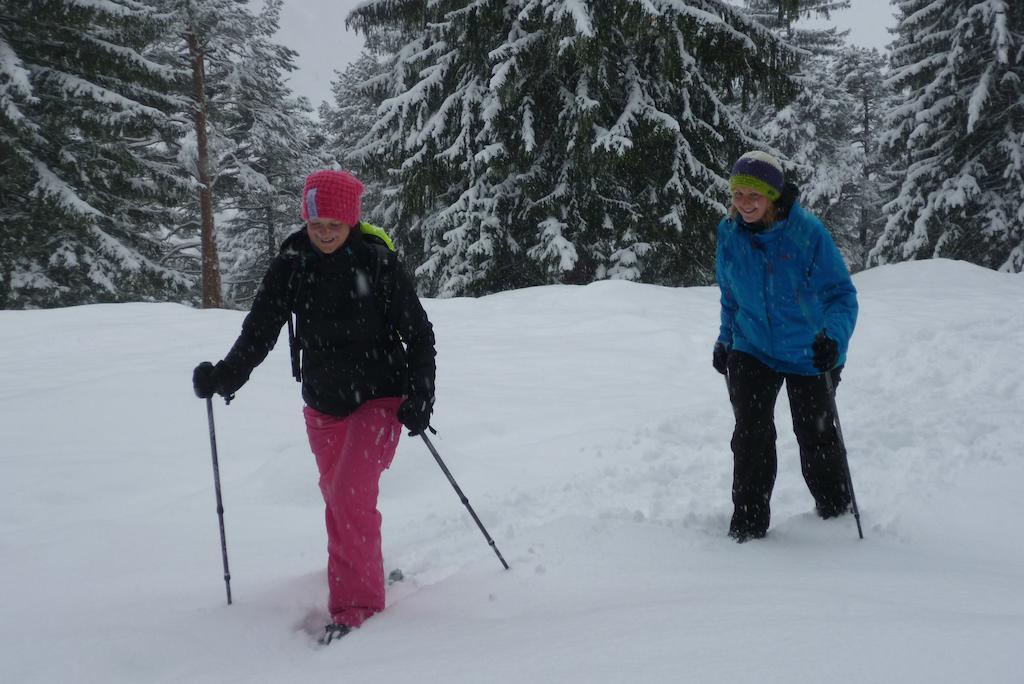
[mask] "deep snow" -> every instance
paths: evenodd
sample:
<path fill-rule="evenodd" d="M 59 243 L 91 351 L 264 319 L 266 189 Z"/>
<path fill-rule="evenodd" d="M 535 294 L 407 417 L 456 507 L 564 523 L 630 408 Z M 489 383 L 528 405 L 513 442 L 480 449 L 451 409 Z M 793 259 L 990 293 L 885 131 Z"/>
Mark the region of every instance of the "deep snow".
<path fill-rule="evenodd" d="M 405 437 L 381 493 L 386 566 L 403 570 L 407 579 L 390 587 L 388 610 L 334 646 L 320 650 L 310 635 L 325 622 L 325 537 L 314 463 L 305 441 L 298 385 L 291 380 L 284 339 L 230 406 L 214 405 L 235 605 L 225 604 L 205 404 L 192 395 L 189 376 L 197 361 L 220 359 L 236 336 L 243 314 L 156 304 L 98 305 L 46 311 L 0 311 L 0 581 L 5 589 L 0 624 L 0 679 L 6 682 L 582 682 L 1022 682 L 1024 546 L 1022 542 L 1024 276 L 999 274 L 962 263 L 938 260 L 877 268 L 855 276 L 862 310 L 838 398 L 866 539 L 858 541 L 853 517 L 820 522 L 801 478 L 784 392 L 777 403 L 780 463 L 769 538 L 740 546 L 728 540 L 731 416 L 722 379 L 709 364 L 717 323 L 717 289 L 664 288 L 619 282 L 527 289 L 476 299 L 427 300 L 440 348 L 435 444 L 513 569 L 504 571 L 422 443 Z"/>

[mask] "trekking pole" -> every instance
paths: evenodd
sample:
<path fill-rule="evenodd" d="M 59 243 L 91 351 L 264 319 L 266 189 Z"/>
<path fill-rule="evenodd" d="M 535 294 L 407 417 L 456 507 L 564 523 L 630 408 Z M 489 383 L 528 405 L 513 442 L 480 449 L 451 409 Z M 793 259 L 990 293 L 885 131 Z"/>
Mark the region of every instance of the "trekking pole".
<path fill-rule="evenodd" d="M 730 378 L 728 368 L 725 373 L 722 374 L 726 386 L 727 392 L 727 397 L 729 401 L 734 414 L 734 419 L 736 415 L 736 408 L 732 401 L 732 396 Z"/>
<path fill-rule="evenodd" d="M 228 605 L 232 604 L 230 584 L 230 575 L 228 563 L 224 522 L 224 510 L 222 502 L 216 442 L 213 413 L 212 399 L 208 396 L 206 400 L 212 456 L 212 460 L 217 508 L 224 573 Z"/>
<path fill-rule="evenodd" d="M 419 434 L 458 495 L 461 501 L 466 507 L 489 544 L 506 570 L 508 570 L 509 566 L 498 549 L 495 543 L 486 530 L 470 504 L 468 500 L 456 482 L 435 448 L 425 433 Z"/>
<path fill-rule="evenodd" d="M 846 449 L 840 421 L 835 398 L 835 387 L 831 377 L 831 372 L 827 370 L 824 374 L 827 389 L 829 395 L 839 442 L 842 451 L 843 461 L 847 483 L 851 499 L 851 506 L 855 519 L 860 540 L 864 539 L 859 512 L 854 492 L 851 473 Z"/>

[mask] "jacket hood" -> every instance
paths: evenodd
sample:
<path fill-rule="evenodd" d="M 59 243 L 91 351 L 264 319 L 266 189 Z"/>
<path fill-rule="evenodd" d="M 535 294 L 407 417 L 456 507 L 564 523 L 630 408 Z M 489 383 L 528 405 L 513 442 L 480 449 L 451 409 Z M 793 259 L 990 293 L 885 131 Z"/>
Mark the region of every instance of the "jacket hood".
<path fill-rule="evenodd" d="M 792 208 L 799 198 L 800 190 L 798 186 L 791 182 L 786 182 L 781 195 L 779 199 L 776 203 L 776 221 L 786 220 Z"/>

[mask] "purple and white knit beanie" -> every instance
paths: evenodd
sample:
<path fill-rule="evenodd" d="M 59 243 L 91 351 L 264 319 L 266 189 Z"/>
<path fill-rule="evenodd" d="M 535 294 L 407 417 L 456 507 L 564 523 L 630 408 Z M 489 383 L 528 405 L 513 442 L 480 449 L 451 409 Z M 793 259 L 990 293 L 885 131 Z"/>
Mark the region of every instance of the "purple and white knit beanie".
<path fill-rule="evenodd" d="M 731 192 L 740 187 L 751 189 L 765 196 L 770 200 L 774 202 L 780 198 L 784 185 L 784 175 L 782 166 L 778 159 L 771 155 L 761 151 L 751 151 L 744 154 L 737 160 L 732 169 L 729 183 Z"/>

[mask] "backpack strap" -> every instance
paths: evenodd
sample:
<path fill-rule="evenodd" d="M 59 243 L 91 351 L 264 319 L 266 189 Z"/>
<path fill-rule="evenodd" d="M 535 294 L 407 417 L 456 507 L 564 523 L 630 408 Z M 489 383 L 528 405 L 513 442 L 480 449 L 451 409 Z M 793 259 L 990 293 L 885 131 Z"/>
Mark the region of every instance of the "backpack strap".
<path fill-rule="evenodd" d="M 391 308 L 391 299 L 393 287 L 393 252 L 380 243 L 371 243 L 375 257 L 374 274 L 372 283 L 380 314 L 390 335 L 394 327 L 390 318 Z"/>
<path fill-rule="evenodd" d="M 373 249 L 376 258 L 375 262 L 373 284 L 375 295 L 378 300 L 382 317 L 390 335 L 394 328 L 390 317 L 391 311 L 391 300 L 394 283 L 393 275 L 395 266 L 394 261 L 395 246 L 393 242 L 383 229 L 365 222 L 360 222 L 359 229 L 366 241 Z"/>
<path fill-rule="evenodd" d="M 292 375 L 296 381 L 301 382 L 301 343 L 297 335 L 298 319 L 296 311 L 300 297 L 300 292 L 305 279 L 301 276 L 302 264 L 302 258 L 295 258 L 289 278 L 287 287 L 289 307 L 288 316 L 288 328 Z"/>
<path fill-rule="evenodd" d="M 391 239 L 383 229 L 377 226 L 364 222 L 360 222 L 359 227 L 361 233 L 365 236 L 371 236 L 376 238 L 386 246 L 388 250 L 393 252 L 396 251 L 395 245 Z"/>

